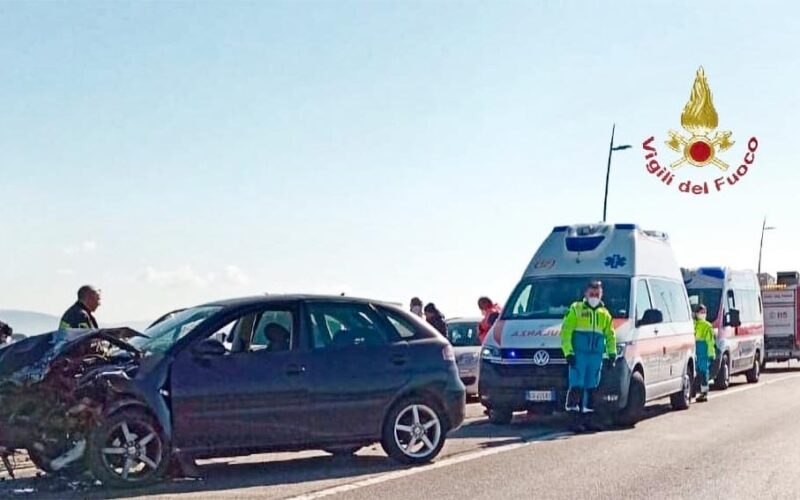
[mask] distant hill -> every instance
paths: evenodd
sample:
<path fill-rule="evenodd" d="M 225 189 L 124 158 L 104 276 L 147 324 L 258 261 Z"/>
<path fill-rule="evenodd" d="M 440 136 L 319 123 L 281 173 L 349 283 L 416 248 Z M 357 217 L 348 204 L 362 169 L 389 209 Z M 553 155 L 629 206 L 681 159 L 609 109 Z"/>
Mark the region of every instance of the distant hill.
<path fill-rule="evenodd" d="M 30 311 L 10 310 L 0 310 L 0 320 L 10 325 L 13 329 L 15 333 L 22 333 L 29 336 L 53 331 L 57 329 L 59 324 L 60 318 L 52 315 Z M 138 320 L 140 321 L 120 322 L 116 322 L 112 324 L 101 323 L 100 327 L 106 327 L 127 326 L 138 331 L 143 331 L 152 322 L 150 321 Z"/>
<path fill-rule="evenodd" d="M 22 333 L 28 335 L 34 335 L 53 331 L 57 329 L 59 324 L 60 318 L 52 315 L 37 312 L 14 310 L 0 310 L 0 320 L 12 327 L 15 333 Z"/>

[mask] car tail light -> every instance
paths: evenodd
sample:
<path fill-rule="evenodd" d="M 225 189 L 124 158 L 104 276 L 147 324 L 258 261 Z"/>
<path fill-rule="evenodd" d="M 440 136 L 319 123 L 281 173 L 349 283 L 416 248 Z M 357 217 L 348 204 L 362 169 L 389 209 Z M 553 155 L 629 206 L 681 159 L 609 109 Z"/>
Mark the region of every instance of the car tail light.
<path fill-rule="evenodd" d="M 449 344 L 442 348 L 442 352 L 443 358 L 446 361 L 450 361 L 455 362 L 455 353 L 453 347 Z"/>

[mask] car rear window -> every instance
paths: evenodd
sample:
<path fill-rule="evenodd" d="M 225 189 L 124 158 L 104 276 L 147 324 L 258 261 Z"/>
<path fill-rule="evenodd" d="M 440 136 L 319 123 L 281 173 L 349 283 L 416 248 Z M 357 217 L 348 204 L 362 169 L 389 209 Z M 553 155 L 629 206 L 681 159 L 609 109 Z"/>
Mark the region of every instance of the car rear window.
<path fill-rule="evenodd" d="M 428 325 L 421 320 L 408 314 L 382 306 L 378 308 L 397 333 L 402 339 L 407 340 L 415 338 L 428 337 L 421 332 L 427 332 L 426 326 Z"/>

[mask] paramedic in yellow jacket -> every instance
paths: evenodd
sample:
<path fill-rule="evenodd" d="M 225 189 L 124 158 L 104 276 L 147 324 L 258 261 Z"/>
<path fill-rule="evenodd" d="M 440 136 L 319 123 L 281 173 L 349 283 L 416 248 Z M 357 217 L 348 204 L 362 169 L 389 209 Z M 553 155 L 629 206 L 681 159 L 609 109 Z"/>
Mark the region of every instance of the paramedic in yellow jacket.
<path fill-rule="evenodd" d="M 575 414 L 587 414 L 593 412 L 592 403 L 592 393 L 599 385 L 604 356 L 608 364 L 613 368 L 617 355 L 616 338 L 611 315 L 602 302 L 603 290 L 601 281 L 591 281 L 585 289 L 583 301 L 573 303 L 566 314 L 561 328 L 562 349 L 569 366 L 569 390 L 567 395 L 566 410 Z"/>
<path fill-rule="evenodd" d="M 707 310 L 706 306 L 702 304 L 698 304 L 695 309 L 695 319 L 694 324 L 697 370 L 700 381 L 700 393 L 697 398 L 698 402 L 706 402 L 709 389 L 709 375 L 710 367 L 715 357 L 715 340 L 713 326 L 706 320 Z"/>

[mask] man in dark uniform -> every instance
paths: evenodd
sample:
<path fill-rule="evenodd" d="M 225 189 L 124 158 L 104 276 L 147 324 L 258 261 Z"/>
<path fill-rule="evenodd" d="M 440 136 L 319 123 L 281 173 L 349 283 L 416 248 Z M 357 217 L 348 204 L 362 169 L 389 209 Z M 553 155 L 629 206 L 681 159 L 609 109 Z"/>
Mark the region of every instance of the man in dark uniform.
<path fill-rule="evenodd" d="M 100 290 L 90 285 L 84 285 L 78 291 L 78 300 L 64 314 L 61 319 L 59 329 L 94 329 L 98 328 L 98 324 L 93 314 L 100 305 Z"/>

